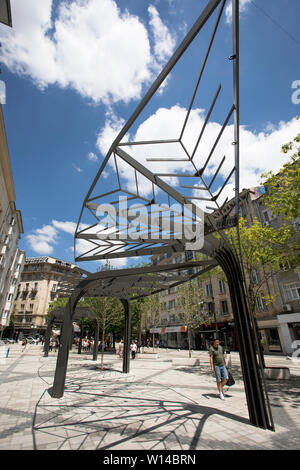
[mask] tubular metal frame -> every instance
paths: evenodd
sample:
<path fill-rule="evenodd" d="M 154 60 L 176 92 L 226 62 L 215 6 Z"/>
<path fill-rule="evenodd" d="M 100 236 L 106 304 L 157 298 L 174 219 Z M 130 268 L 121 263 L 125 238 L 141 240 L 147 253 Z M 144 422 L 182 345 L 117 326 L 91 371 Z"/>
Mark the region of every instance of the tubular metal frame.
<path fill-rule="evenodd" d="M 74 249 L 76 254 L 76 240 L 81 238 L 89 241 L 93 247 L 83 255 L 75 257 L 76 261 L 103 259 L 128 256 L 142 256 L 146 254 L 184 252 L 184 245 L 172 232 L 169 242 L 159 243 L 159 238 L 152 243 L 145 244 L 145 239 L 141 237 L 134 245 L 126 240 L 118 246 L 108 234 L 104 243 L 100 237 L 94 236 L 99 219 L 94 212 L 98 200 L 105 196 L 115 196 L 120 190 L 137 200 L 146 200 L 140 196 L 137 182 L 135 192 L 124 190 L 121 185 L 117 157 L 134 171 L 136 183 L 140 174 L 153 185 L 153 200 L 155 201 L 155 186 L 180 204 L 191 203 L 190 198 L 176 190 L 161 178 L 177 176 L 192 178 L 199 177 L 202 186 L 195 189 L 207 191 L 209 197 L 198 197 L 198 199 L 215 203 L 217 207 L 206 207 L 214 213 L 204 212 L 204 244 L 200 251 L 210 257 L 211 261 L 205 266 L 201 264 L 183 263 L 178 265 L 152 266 L 91 274 L 76 286 L 70 286 L 70 298 L 66 308 L 62 338 L 62 346 L 58 355 L 53 388 L 51 393 L 54 398 L 63 396 L 66 374 L 72 320 L 77 303 L 82 296 L 116 296 L 123 302 L 125 313 L 125 352 L 123 363 L 123 373 L 129 373 L 129 360 L 128 349 L 130 338 L 130 299 L 139 298 L 166 289 L 166 285 L 177 285 L 201 274 L 219 264 L 223 268 L 229 284 L 240 354 L 250 421 L 253 425 L 266 429 L 275 430 L 264 382 L 261 364 L 257 359 L 259 352 L 256 331 L 249 313 L 241 265 L 241 259 L 233 250 L 222 229 L 232 226 L 238 226 L 240 196 L 239 195 L 239 0 L 232 0 L 232 13 L 233 53 L 230 57 L 233 63 L 233 103 L 209 153 L 202 168 L 196 167 L 194 161 L 195 153 L 219 95 L 221 86 L 218 87 L 192 153 L 187 151 L 182 141 L 182 137 L 190 115 L 196 94 L 224 8 L 226 0 L 210 0 L 198 19 L 139 104 L 111 146 L 84 200 L 74 238 Z M 218 6 L 220 7 L 216 22 L 182 129 L 178 139 L 121 142 L 124 137 L 154 94 Z M 193 172 L 189 174 L 153 173 L 144 165 L 134 159 L 124 148 L 152 144 L 180 144 L 186 159 L 192 164 Z M 217 195 L 213 195 L 211 189 L 227 156 L 223 156 L 210 182 L 206 182 L 204 175 L 222 135 L 232 116 L 234 121 L 234 166 L 225 180 Z M 92 194 L 111 156 L 114 160 L 118 183 L 118 189 L 98 195 Z M 162 278 L 154 280 L 150 276 L 186 269 L 192 266 L 200 269 L 192 276 L 184 276 L 176 282 L 172 276 L 168 282 L 166 274 Z M 219 204 L 217 200 L 229 180 L 234 175 L 235 181 L 235 191 L 234 204 L 230 201 Z M 81 229 L 82 217 L 86 208 L 98 221 L 86 229 Z M 173 156 L 153 159 L 163 161 L 180 161 Z M 218 232 L 219 240 L 213 236 L 213 232 Z M 195 186 L 182 185 L 182 189 Z M 146 198 L 147 204 L 151 204 L 152 200 Z M 234 209 L 234 217 L 228 217 Z"/>

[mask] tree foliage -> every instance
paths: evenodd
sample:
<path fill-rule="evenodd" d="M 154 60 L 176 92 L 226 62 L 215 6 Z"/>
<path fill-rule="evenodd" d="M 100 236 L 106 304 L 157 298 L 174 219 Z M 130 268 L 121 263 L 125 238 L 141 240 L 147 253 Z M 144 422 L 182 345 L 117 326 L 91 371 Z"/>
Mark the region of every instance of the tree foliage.
<path fill-rule="evenodd" d="M 262 174 L 261 177 L 265 180 L 263 184 L 267 187 L 267 191 L 263 198 L 266 205 L 271 208 L 273 214 L 280 216 L 286 221 L 290 222 L 299 217 L 300 213 L 300 132 L 293 140 L 287 143 L 282 146 L 282 152 L 289 155 L 289 160 L 283 166 L 279 172 L 275 174 L 271 171 Z"/>
<path fill-rule="evenodd" d="M 298 266 L 300 262 L 300 132 L 293 140 L 287 143 L 282 146 L 282 152 L 289 155 L 289 159 L 277 174 L 270 171 L 261 175 L 265 180 L 264 184 L 267 190 L 262 200 L 271 210 L 274 215 L 280 217 L 282 221 L 282 227 L 278 230 L 279 236 L 283 236 L 286 245 L 280 248 L 285 257 L 289 262 L 291 267 L 294 268 Z"/>
<path fill-rule="evenodd" d="M 257 218 L 254 218 L 253 224 L 249 227 L 246 220 L 242 216 L 239 220 L 239 241 L 235 227 L 225 232 L 231 241 L 236 251 L 239 252 L 238 242 L 240 244 L 241 254 L 249 302 L 249 306 L 252 313 L 255 314 L 255 307 L 258 297 L 262 297 L 263 301 L 267 304 L 274 300 L 274 296 L 267 292 L 266 287 L 269 280 L 277 273 L 281 270 L 281 266 L 286 260 L 285 253 L 286 244 L 290 237 L 290 230 L 288 226 L 283 226 L 278 229 L 274 228 L 270 225 L 262 225 Z"/>
<path fill-rule="evenodd" d="M 152 329 L 157 328 L 160 324 L 161 320 L 162 302 L 162 298 L 160 293 L 150 295 L 146 297 L 141 305 L 141 312 L 144 318 L 147 328 Z M 153 331 L 152 336 L 152 344 L 154 349 L 154 342 L 155 334 Z"/>
<path fill-rule="evenodd" d="M 206 315 L 203 309 L 203 293 L 201 288 L 199 287 L 197 279 L 196 279 L 180 284 L 177 288 L 177 304 L 180 309 L 180 313 L 187 329 L 188 346 L 189 352 L 189 357 L 191 357 L 191 331 L 199 326 L 204 323 L 206 319 Z"/>

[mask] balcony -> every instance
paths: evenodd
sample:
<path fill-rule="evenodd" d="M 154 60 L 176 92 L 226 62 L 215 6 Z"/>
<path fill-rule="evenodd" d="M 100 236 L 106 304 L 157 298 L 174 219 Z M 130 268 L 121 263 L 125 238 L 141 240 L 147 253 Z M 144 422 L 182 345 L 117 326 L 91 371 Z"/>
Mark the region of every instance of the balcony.
<path fill-rule="evenodd" d="M 25 289 L 21 291 L 22 297 L 23 299 L 27 299 L 26 298 L 29 292 L 29 289 Z"/>
<path fill-rule="evenodd" d="M 36 288 L 32 288 L 30 292 L 30 296 L 33 300 L 35 298 L 38 291 L 38 289 Z"/>

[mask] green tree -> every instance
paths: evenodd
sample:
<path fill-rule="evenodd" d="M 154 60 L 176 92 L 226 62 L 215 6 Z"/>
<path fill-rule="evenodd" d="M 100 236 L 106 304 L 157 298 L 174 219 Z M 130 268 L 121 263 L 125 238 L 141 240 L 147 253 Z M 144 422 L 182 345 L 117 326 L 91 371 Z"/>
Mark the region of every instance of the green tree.
<path fill-rule="evenodd" d="M 282 152 L 289 155 L 289 160 L 283 166 L 279 172 L 275 174 L 271 171 L 265 173 L 260 176 L 264 179 L 263 183 L 267 190 L 261 200 L 271 209 L 273 215 L 281 217 L 282 225 L 281 231 L 285 231 L 287 226 L 289 230 L 289 237 L 285 237 L 285 246 L 281 248 L 285 256 L 286 260 L 289 260 L 290 265 L 293 269 L 298 266 L 300 262 L 300 133 L 293 140 L 282 146 Z"/>
<path fill-rule="evenodd" d="M 243 218 L 239 218 L 239 243 L 236 230 L 234 227 L 226 232 L 237 253 L 239 253 L 239 244 L 240 242 L 240 251 L 242 259 L 242 264 L 245 275 L 245 281 L 247 290 L 250 312 L 255 315 L 255 308 L 259 297 L 267 304 L 271 303 L 276 296 L 264 291 L 262 295 L 262 288 L 267 288 L 268 284 L 272 277 L 281 270 L 281 267 L 285 260 L 284 252 L 287 242 L 290 238 L 290 230 L 288 226 L 282 226 L 278 230 L 269 225 L 263 225 L 255 218 L 252 225 L 249 227 L 247 221 Z"/>
<path fill-rule="evenodd" d="M 199 287 L 197 278 L 196 279 L 180 284 L 177 288 L 177 304 L 180 309 L 180 313 L 187 329 L 188 347 L 189 353 L 189 357 L 191 357 L 191 333 L 193 329 L 197 328 L 206 321 L 206 316 L 205 312 L 203 308 L 203 293 L 201 288 Z"/>
<path fill-rule="evenodd" d="M 267 187 L 267 191 L 262 199 L 271 209 L 274 214 L 283 217 L 284 220 L 289 221 L 299 218 L 300 210 L 300 132 L 292 141 L 287 143 L 282 146 L 282 152 L 289 155 L 289 159 L 283 166 L 279 172 L 275 174 L 271 171 L 262 174 L 261 176 L 264 181 L 262 184 Z"/>
<path fill-rule="evenodd" d="M 141 305 L 141 312 L 144 316 L 146 320 L 147 327 L 150 329 L 154 329 L 158 327 L 161 321 L 161 316 L 162 304 L 161 295 L 162 294 L 158 293 L 145 297 L 144 301 Z M 152 338 L 153 352 L 154 350 L 155 334 L 156 333 L 152 332 Z"/>
<path fill-rule="evenodd" d="M 100 323 L 101 335 L 102 333 L 101 342 L 101 364 L 100 366 L 103 371 L 104 368 L 104 350 L 105 344 L 106 334 L 110 326 L 115 322 L 117 318 L 120 318 L 122 306 L 120 301 L 116 302 L 116 299 L 111 297 L 86 297 L 84 300 L 84 305 L 90 308 L 94 313 L 97 317 Z"/>

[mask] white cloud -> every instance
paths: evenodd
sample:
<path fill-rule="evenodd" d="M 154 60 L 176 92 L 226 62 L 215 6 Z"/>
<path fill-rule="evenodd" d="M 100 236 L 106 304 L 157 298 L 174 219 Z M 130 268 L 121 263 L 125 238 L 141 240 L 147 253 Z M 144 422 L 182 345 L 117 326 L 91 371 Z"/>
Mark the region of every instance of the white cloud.
<path fill-rule="evenodd" d="M 158 62 L 166 60 L 174 45 L 174 40 L 160 19 L 155 7 L 149 7 L 150 21 L 155 36 L 154 53 L 152 53 L 147 29 L 137 16 L 132 15 L 127 9 L 123 14 L 114 0 L 73 0 L 59 3 L 56 18 L 52 18 L 53 0 L 14 0 L 12 4 L 13 28 L 0 28 L 1 52 L 1 61 L 13 72 L 31 77 L 40 88 L 44 88 L 51 84 L 57 84 L 61 87 L 71 87 L 83 96 L 95 102 L 101 101 L 107 105 L 119 101 L 127 102 L 140 97 L 143 84 L 151 81 Z"/>
<path fill-rule="evenodd" d="M 232 3 L 230 0 L 227 4 L 225 11 L 226 19 L 226 23 L 231 23 L 232 21 Z M 239 8 L 240 14 L 245 12 L 248 6 L 251 2 L 251 0 L 239 0 Z"/>
<path fill-rule="evenodd" d="M 57 230 L 51 225 L 45 225 L 40 229 L 36 229 L 33 233 L 26 236 L 26 239 L 31 249 L 35 252 L 41 254 L 51 254 L 53 251 L 53 246 L 51 246 L 57 242 Z"/>
<path fill-rule="evenodd" d="M 287 122 L 282 122 L 275 124 L 267 123 L 265 132 L 254 133 L 245 126 L 240 127 L 240 190 L 261 184 L 261 173 L 270 170 L 277 172 L 287 160 L 287 156 L 281 152 L 281 146 L 292 139 L 299 131 L 299 123 L 295 118 Z M 136 140 L 140 141 L 178 138 L 187 110 L 177 105 L 170 108 L 160 108 L 140 125 L 134 135 L 126 137 L 131 141 Z M 136 146 L 126 149 L 134 158 L 154 173 L 191 172 L 191 164 L 186 162 L 153 162 L 147 161 L 147 157 L 183 157 L 184 153 L 179 144 L 157 145 Z M 225 130 L 206 169 L 205 180 L 209 182 L 225 154 L 226 158 L 219 174 L 224 182 L 234 165 L 233 126 L 229 125 Z M 211 122 L 207 125 L 194 159 L 196 168 L 202 167 L 222 126 L 215 122 Z M 183 142 L 188 151 L 192 152 L 205 118 L 204 110 L 196 109 L 191 112 L 189 121 L 183 137 Z M 106 152 L 110 146 L 123 121 L 107 121 L 99 136 L 97 144 L 100 151 Z M 125 185 L 121 186 L 132 190 L 135 186 L 135 176 L 133 170 L 120 161 L 120 175 Z M 220 195 L 220 204 L 227 196 L 230 198 L 234 197 L 234 179 L 233 176 Z M 148 196 L 152 193 L 152 184 L 144 178 L 139 177 L 141 195 Z M 204 193 L 191 189 L 184 194 L 205 197 Z M 178 179 L 162 178 L 174 187 L 178 186 Z M 212 189 L 215 194 L 221 188 L 222 184 L 219 179 L 219 187 L 213 186 Z M 111 168 L 111 180 L 113 183 L 113 166 L 111 161 L 107 168 Z M 184 184 L 192 184 L 186 177 Z"/>
<path fill-rule="evenodd" d="M 149 23 L 152 29 L 155 44 L 154 47 L 154 51 L 158 61 L 163 62 L 171 55 L 174 49 L 175 45 L 175 40 L 170 33 L 168 29 L 164 24 L 161 19 L 157 10 L 152 4 L 148 8 L 150 19 Z"/>
<path fill-rule="evenodd" d="M 75 222 L 71 222 L 65 221 L 67 222 L 62 221 L 52 220 L 52 224 L 56 229 L 61 230 L 67 233 L 69 233 L 73 235 L 75 232 L 77 224 Z"/>
<path fill-rule="evenodd" d="M 81 173 L 83 171 L 80 167 L 73 163 L 72 164 L 72 165 L 75 171 L 79 173 Z"/>
<path fill-rule="evenodd" d="M 98 162 L 99 159 L 98 158 L 96 154 L 92 152 L 89 152 L 88 156 L 88 160 L 94 162 Z"/>

